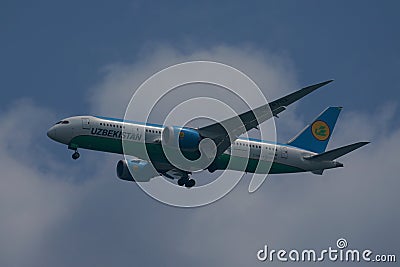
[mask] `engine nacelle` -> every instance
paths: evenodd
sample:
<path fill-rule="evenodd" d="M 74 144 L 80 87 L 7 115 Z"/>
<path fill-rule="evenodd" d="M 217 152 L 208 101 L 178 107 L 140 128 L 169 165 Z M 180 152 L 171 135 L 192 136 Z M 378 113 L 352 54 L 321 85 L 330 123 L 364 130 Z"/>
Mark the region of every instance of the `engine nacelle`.
<path fill-rule="evenodd" d="M 163 129 L 162 135 L 162 139 L 163 143 L 171 147 L 178 147 L 178 143 L 180 149 L 186 151 L 194 151 L 199 149 L 199 145 L 201 137 L 197 130 L 189 128 L 185 128 L 168 126 Z"/>
<path fill-rule="evenodd" d="M 149 162 L 142 160 L 134 160 L 128 161 L 124 160 L 120 160 L 117 164 L 116 170 L 118 178 L 128 181 L 137 182 L 147 182 L 154 177 L 159 176 L 159 174 Z"/>

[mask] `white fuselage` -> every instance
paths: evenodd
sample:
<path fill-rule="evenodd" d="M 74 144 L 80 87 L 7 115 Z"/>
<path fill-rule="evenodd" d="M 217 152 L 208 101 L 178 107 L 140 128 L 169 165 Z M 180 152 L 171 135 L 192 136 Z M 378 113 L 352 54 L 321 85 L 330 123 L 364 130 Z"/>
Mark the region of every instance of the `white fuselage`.
<path fill-rule="evenodd" d="M 52 139 L 61 143 L 68 145 L 70 149 L 84 148 L 95 150 L 122 154 L 121 144 L 121 140 L 126 140 L 138 145 L 145 143 L 148 144 L 153 144 L 162 139 L 162 132 L 164 128 L 162 125 L 138 123 L 103 117 L 87 116 L 77 116 L 64 119 L 49 129 L 48 136 Z M 279 167 L 281 170 L 274 173 L 284 173 L 304 171 L 312 171 L 333 168 L 337 167 L 337 161 L 310 161 L 304 158 L 317 154 L 316 153 L 287 145 L 270 143 L 260 140 L 238 138 L 223 154 L 228 155 L 235 156 L 239 159 L 246 160 L 253 159 L 261 162 L 272 163 Z M 137 150 L 133 149 L 131 155 L 145 160 L 149 157 L 140 149 Z M 260 168 L 255 172 L 260 173 L 269 172 L 269 168 L 267 169 Z M 229 168 L 235 170 L 235 165 Z"/>

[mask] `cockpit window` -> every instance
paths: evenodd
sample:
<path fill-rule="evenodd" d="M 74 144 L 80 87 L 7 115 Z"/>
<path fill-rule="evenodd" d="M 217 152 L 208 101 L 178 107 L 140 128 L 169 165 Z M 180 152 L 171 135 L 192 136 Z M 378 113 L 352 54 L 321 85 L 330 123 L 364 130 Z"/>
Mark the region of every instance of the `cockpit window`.
<path fill-rule="evenodd" d="M 69 121 L 65 120 L 64 121 L 60 121 L 56 123 L 55 124 L 55 125 L 60 124 L 69 124 Z"/>

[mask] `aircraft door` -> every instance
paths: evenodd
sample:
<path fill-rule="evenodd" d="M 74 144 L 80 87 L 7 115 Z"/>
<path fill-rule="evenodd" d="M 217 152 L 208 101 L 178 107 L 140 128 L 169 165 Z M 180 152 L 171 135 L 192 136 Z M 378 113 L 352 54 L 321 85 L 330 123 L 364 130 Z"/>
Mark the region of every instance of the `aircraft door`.
<path fill-rule="evenodd" d="M 90 119 L 88 118 L 82 118 L 82 129 L 90 129 Z"/>
<path fill-rule="evenodd" d="M 251 155 L 252 157 L 258 159 L 260 158 L 260 154 L 261 152 L 258 147 L 259 146 L 254 146 L 256 147 L 252 147 L 251 152 L 252 152 Z"/>
<path fill-rule="evenodd" d="M 287 147 L 282 146 L 281 149 L 281 158 L 286 159 L 288 158 L 288 151 Z"/>

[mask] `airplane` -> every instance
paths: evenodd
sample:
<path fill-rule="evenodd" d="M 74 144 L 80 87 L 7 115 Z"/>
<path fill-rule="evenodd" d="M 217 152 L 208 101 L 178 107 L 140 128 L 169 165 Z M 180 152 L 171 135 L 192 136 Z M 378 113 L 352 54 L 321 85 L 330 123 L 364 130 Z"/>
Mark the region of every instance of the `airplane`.
<path fill-rule="evenodd" d="M 162 139 L 166 142 L 172 137 L 179 141 L 179 149 L 185 157 L 192 160 L 197 158 L 203 152 L 199 150 L 199 144 L 202 139 L 209 138 L 215 143 L 213 161 L 204 170 L 211 172 L 228 169 L 243 171 L 243 169 L 228 164 L 231 157 L 246 163 L 244 171 L 250 173 L 268 173 L 272 174 L 309 172 L 320 175 L 327 169 L 343 167 L 343 164 L 336 159 L 369 143 L 370 142 L 358 142 L 331 150 L 325 151 L 340 112 L 343 107 L 328 107 L 293 138 L 285 144 L 268 142 L 256 139 L 239 137 L 270 118 L 275 117 L 293 103 L 321 87 L 333 81 L 329 80 L 324 82 L 308 86 L 269 103 L 226 120 L 198 128 L 170 126 L 130 121 L 120 119 L 97 116 L 76 116 L 62 119 L 50 128 L 47 133 L 48 137 L 57 142 L 67 145 L 69 149 L 74 150 L 72 157 L 75 161 L 80 157 L 79 148 L 120 154 L 124 153 L 123 140 L 127 140 L 135 148 L 136 144 L 146 145 L 147 155 L 141 149 L 132 149 L 130 154 L 136 158 L 128 160 L 119 160 L 116 167 L 117 177 L 123 180 L 134 182 L 147 182 L 154 177 L 163 176 L 177 181 L 178 185 L 188 188 L 195 186 L 196 182 L 191 176 L 192 172 L 178 168 L 168 160 L 162 148 Z M 270 160 L 271 167 L 266 169 L 257 169 L 258 164 Z M 227 131 L 226 124 L 231 126 Z M 233 156 L 232 151 L 238 152 Z M 271 157 L 262 157 L 263 154 Z M 263 149 L 267 153 L 261 153 Z"/>

